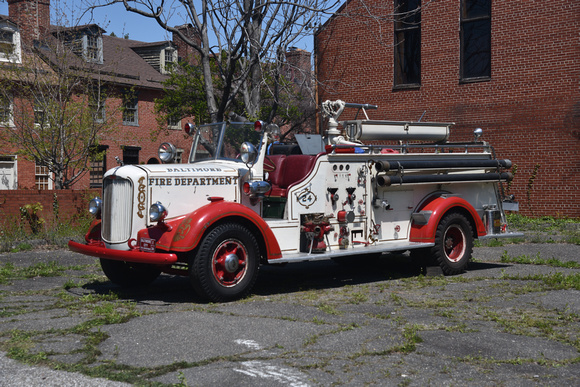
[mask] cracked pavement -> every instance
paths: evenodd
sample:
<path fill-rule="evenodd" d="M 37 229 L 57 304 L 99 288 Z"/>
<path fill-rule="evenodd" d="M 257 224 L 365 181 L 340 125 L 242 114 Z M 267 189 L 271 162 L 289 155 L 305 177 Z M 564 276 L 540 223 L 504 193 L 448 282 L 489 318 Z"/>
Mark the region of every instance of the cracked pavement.
<path fill-rule="evenodd" d="M 289 264 L 283 267 L 263 266 L 251 296 L 241 301 L 219 304 L 202 303 L 197 299 L 186 278 L 163 275 L 146 289 L 124 290 L 108 282 L 94 259 L 64 250 L 41 250 L 0 255 L 0 265 L 12 264 L 16 269 L 54 261 L 65 270 L 53 277 L 13 278 L 0 285 L 0 386 L 94 385 L 153 384 L 200 386 L 217 383 L 242 386 L 397 385 L 545 385 L 574 386 L 580 384 L 580 310 L 579 269 L 541 265 L 501 263 L 502 254 L 580 262 L 580 245 L 556 243 L 540 244 L 525 243 L 498 247 L 475 247 L 474 260 L 466 274 L 451 277 L 417 275 L 406 255 L 385 255 L 379 259 L 366 259 L 344 265 L 329 261 Z"/>

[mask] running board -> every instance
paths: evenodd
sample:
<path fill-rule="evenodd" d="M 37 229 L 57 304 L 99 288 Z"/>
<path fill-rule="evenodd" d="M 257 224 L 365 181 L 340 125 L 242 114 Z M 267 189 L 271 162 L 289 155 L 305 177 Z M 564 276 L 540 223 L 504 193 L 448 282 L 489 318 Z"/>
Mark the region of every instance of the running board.
<path fill-rule="evenodd" d="M 361 247 L 351 247 L 344 249 L 339 249 L 317 253 L 283 253 L 282 258 L 269 260 L 268 263 L 274 264 L 283 263 L 299 262 L 321 260 L 325 260 L 340 257 L 352 256 L 381 253 L 385 252 L 404 251 L 412 249 L 427 248 L 434 246 L 434 243 L 428 243 L 408 242 L 383 242 L 382 246 L 372 245 Z"/>

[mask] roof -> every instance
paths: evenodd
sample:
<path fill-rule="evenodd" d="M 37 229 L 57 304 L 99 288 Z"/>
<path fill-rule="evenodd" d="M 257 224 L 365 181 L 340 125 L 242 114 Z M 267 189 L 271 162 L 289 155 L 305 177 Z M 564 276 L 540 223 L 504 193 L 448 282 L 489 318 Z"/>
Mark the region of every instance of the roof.
<path fill-rule="evenodd" d="M 96 69 L 101 67 L 105 71 L 112 71 L 118 83 L 125 83 L 139 87 L 154 88 L 163 88 L 161 83 L 168 77 L 160 73 L 133 50 L 133 48 L 142 47 L 144 43 L 139 41 L 103 35 L 103 65 L 96 65 Z M 164 42 L 164 44 L 172 44 L 169 42 Z"/>
<path fill-rule="evenodd" d="M 50 25 L 50 34 L 65 33 L 81 33 L 88 31 L 101 34 L 103 47 L 103 63 L 101 64 L 87 62 L 79 56 L 75 55 L 78 60 L 74 60 L 69 65 L 72 69 L 86 70 L 103 80 L 125 86 L 133 86 L 141 88 L 158 89 L 164 89 L 162 84 L 168 77 L 159 72 L 134 50 L 157 47 L 162 48 L 173 45 L 172 41 L 146 42 L 104 35 L 105 30 L 95 24 L 69 27 Z M 0 15 L 0 21 L 12 22 L 8 16 Z M 45 59 L 49 60 L 54 56 L 45 51 Z M 52 34 L 48 39 L 57 39 Z M 37 48 L 42 46 L 35 44 Z"/>

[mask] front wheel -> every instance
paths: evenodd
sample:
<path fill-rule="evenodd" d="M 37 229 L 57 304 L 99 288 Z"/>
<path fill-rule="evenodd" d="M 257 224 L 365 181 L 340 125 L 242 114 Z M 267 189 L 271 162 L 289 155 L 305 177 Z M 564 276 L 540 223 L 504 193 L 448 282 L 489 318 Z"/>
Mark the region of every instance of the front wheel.
<path fill-rule="evenodd" d="M 435 245 L 431 250 L 431 254 L 433 258 L 439 265 L 444 273 L 448 275 L 452 275 L 462 273 L 466 268 L 472 255 L 473 247 L 473 234 L 471 226 L 465 216 L 459 213 L 450 213 L 442 219 L 437 228 L 435 236 Z"/>
<path fill-rule="evenodd" d="M 101 268 L 110 281 L 123 287 L 135 287 L 146 286 L 155 280 L 160 275 L 161 270 L 152 265 L 139 263 L 131 263 L 122 261 L 112 260 L 101 258 L 100 260 Z"/>
<path fill-rule="evenodd" d="M 245 227 L 237 223 L 226 223 L 217 226 L 204 238 L 196 255 L 190 262 L 190 277 L 193 287 L 199 295 L 213 302 L 221 302 L 241 298 L 248 294 L 257 279 L 259 264 L 259 247 L 253 234 Z"/>

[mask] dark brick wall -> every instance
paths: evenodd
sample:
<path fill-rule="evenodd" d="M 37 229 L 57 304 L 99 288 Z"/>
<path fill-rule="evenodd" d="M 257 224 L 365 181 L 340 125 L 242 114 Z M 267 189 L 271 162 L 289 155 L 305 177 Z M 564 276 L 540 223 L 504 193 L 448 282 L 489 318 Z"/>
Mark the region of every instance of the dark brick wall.
<path fill-rule="evenodd" d="M 580 3 L 561 0 L 550 3 L 550 12 L 546 12 L 546 3 L 537 1 L 492 2 L 492 72 L 490 80 L 476 83 L 460 83 L 459 35 L 460 1 L 439 1 L 431 3 L 423 10 L 421 32 L 421 86 L 415 89 L 393 90 L 393 44 L 392 1 L 364 0 L 365 5 L 382 18 L 368 18 L 360 0 L 352 0 L 343 7 L 344 16 L 335 17 L 322 27 L 315 38 L 319 101 L 341 99 L 349 102 L 377 104 L 380 109 L 370 112 L 370 119 L 416 120 L 426 111 L 423 121 L 443 121 L 456 123 L 452 130 L 451 141 L 471 140 L 473 128 L 480 127 L 485 131 L 483 139 L 493 144 L 499 158 L 510 158 L 518 167 L 512 190 L 520 202 L 521 213 L 532 215 L 580 216 L 580 76 L 578 34 L 580 23 Z M 354 112 L 347 109 L 341 118 L 350 118 Z M 537 167 L 537 175 L 530 187 L 531 177 Z"/>

